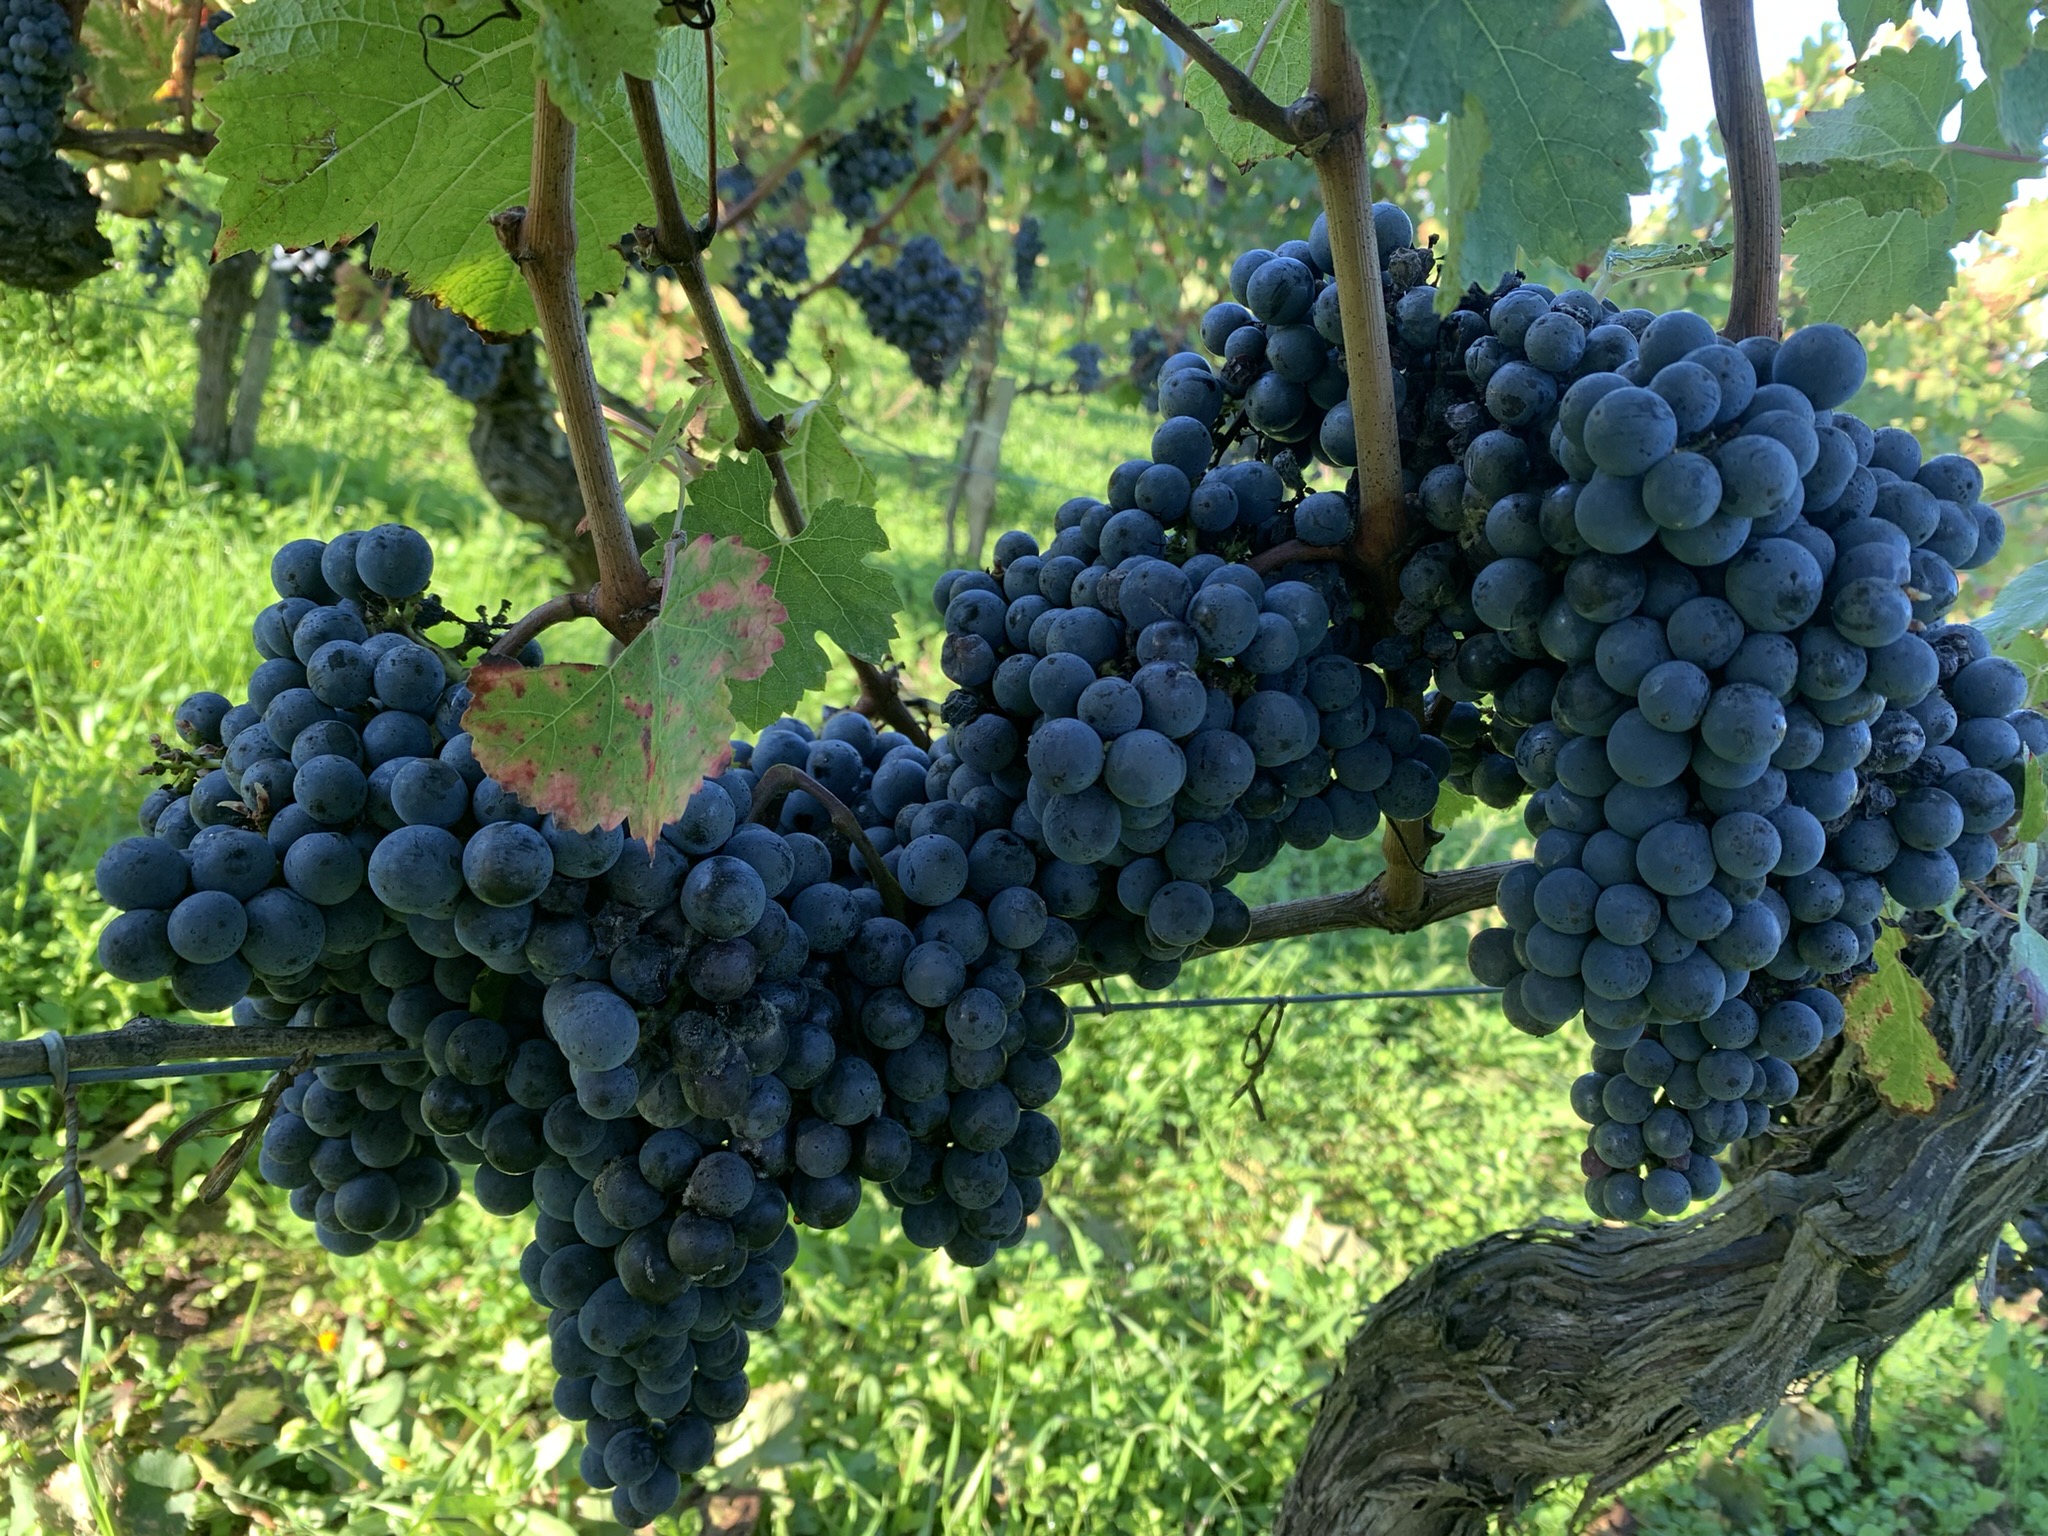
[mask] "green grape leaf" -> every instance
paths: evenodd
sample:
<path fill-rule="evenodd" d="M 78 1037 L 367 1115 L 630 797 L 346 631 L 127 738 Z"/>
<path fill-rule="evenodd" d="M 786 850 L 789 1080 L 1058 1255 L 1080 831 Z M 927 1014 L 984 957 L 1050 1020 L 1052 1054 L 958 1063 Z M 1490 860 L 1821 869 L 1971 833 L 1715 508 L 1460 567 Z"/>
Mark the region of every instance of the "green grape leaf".
<path fill-rule="evenodd" d="M 267 0 L 237 16 L 234 35 L 240 51 L 206 100 L 221 122 L 208 170 L 224 179 L 219 254 L 281 243 L 292 247 L 350 240 L 376 225 L 375 264 L 493 333 L 522 332 L 535 322 L 528 290 L 488 223 L 490 216 L 527 200 L 536 57 L 535 20 L 497 15 L 479 0 L 447 7 L 450 34 L 494 16 L 468 37 L 422 41 L 417 8 L 395 0 Z M 579 131 L 576 176 L 579 290 L 586 295 L 618 287 L 625 268 L 611 242 L 651 214 L 651 202 L 622 85 L 616 86 Z M 653 76 L 677 182 L 687 208 L 702 210 L 706 86 L 701 40 L 684 28 L 667 28 L 661 38 Z"/>
<path fill-rule="evenodd" d="M 2048 833 L 2048 757 L 2028 756 L 2024 770 L 2022 810 L 2015 827 L 2015 839 L 2023 845 L 2039 845 Z M 2048 968 L 2039 973 L 2048 982 Z M 2015 910 L 2025 910 L 2023 905 Z"/>
<path fill-rule="evenodd" d="M 626 73 L 649 79 L 654 75 L 662 28 L 654 0 L 533 0 L 539 18 L 534 35 L 536 65 L 549 90 L 551 100 L 573 121 L 595 125 L 602 121 L 609 98 L 617 93 L 619 75 Z"/>
<path fill-rule="evenodd" d="M 969 69 L 981 69 L 1000 63 L 1006 56 L 1009 44 L 1009 29 L 1017 17 L 1009 0 L 966 0 L 964 22 L 954 53 L 960 64 Z"/>
<path fill-rule="evenodd" d="M 1620 53 L 1623 37 L 1606 5 L 1536 5 L 1527 0 L 1448 0 L 1426 5 L 1390 4 L 1375 0 L 1340 0 L 1353 42 L 1380 91 L 1375 101 L 1386 120 L 1481 113 L 1487 139 L 1475 171 L 1474 219 L 1489 233 L 1514 230 L 1523 251 L 1570 266 L 1590 259 L 1631 226 L 1630 196 L 1649 191 L 1648 135 L 1662 121 L 1651 81 L 1642 65 Z M 1485 273 L 1457 255 L 1460 278 L 1496 282 L 1500 269 Z"/>
<path fill-rule="evenodd" d="M 814 637 L 821 631 L 845 652 L 872 662 L 885 660 L 896 631 L 897 591 L 892 577 L 870 560 L 890 547 L 872 507 L 834 498 L 806 503 L 806 528 L 792 539 L 779 537 L 771 523 L 772 480 L 764 459 L 752 453 L 725 461 L 690 483 L 683 512 L 684 526 L 692 534 L 736 539 L 768 556 L 774 593 L 787 612 L 782 648 L 769 669 L 732 688 L 733 711 L 743 723 L 760 727 L 793 708 L 827 677 L 828 659 Z"/>
<path fill-rule="evenodd" d="M 1863 1070 L 1886 1103 L 1905 1112 L 1925 1114 L 1934 1109 L 1936 1091 L 1955 1086 L 1956 1078 L 1925 1022 L 1933 1000 L 1903 959 L 1904 934 L 1897 928 L 1889 925 L 1882 930 L 1875 951 L 1877 971 L 1858 980 L 1846 994 L 1844 1035 L 1860 1049 Z"/>
<path fill-rule="evenodd" d="M 769 421 L 781 417 L 787 442 L 782 455 L 801 506 L 806 507 L 835 497 L 856 503 L 873 504 L 877 484 L 867 463 L 845 443 L 843 418 L 837 404 L 840 393 L 836 375 L 820 399 L 803 400 L 778 392 L 747 353 L 737 355 L 756 409 Z M 713 447 L 737 446 L 737 418 L 721 392 L 708 410 L 703 441 Z"/>
<path fill-rule="evenodd" d="M 1857 67 L 1861 89 L 1841 107 L 1809 113 L 1777 150 L 1781 167 L 1793 182 L 1808 174 L 1792 167 L 1831 167 L 1836 175 L 1857 161 L 1878 168 L 1906 166 L 1934 175 L 1947 191 L 1947 206 L 1937 211 L 1873 211 L 1855 196 L 1810 202 L 1789 224 L 1785 246 L 1794 261 L 1794 280 L 1806 293 L 1810 318 L 1852 325 L 1886 320 L 1910 307 L 1938 308 L 1954 279 L 1953 246 L 1997 225 L 2023 169 L 2019 163 L 1958 151 L 1941 136 L 1940 124 L 1960 102 L 1962 143 L 1973 143 L 1972 134 L 1992 134 L 1995 104 L 1984 86 L 1964 96 L 1960 43 L 1921 41 L 1906 49 L 1886 48 Z"/>
<path fill-rule="evenodd" d="M 2031 45 L 2034 30 L 2029 16 L 2039 0 L 1968 0 L 1968 13 L 1981 64 L 1989 78 L 1993 78 L 2020 61 Z"/>
<path fill-rule="evenodd" d="M 1430 816 L 1431 823 L 1439 830 L 1444 830 L 1479 809 L 1479 803 L 1476 798 L 1459 791 L 1447 783 L 1440 786 L 1436 805 Z"/>
<path fill-rule="evenodd" d="M 1954 238 L 1960 243 L 1980 233 L 1997 231 L 2016 192 L 2019 178 L 2039 174 L 2041 167 L 1957 150 L 1949 156 L 1956 188 L 1955 197 L 1957 220 Z M 1956 143 L 1996 149 L 2000 135 L 1996 120 L 1999 108 L 1993 88 L 1987 84 L 1975 88 L 1963 100 Z M 2041 149 L 2039 134 L 2035 136 L 2035 151 Z"/>
<path fill-rule="evenodd" d="M 2016 901 L 2013 910 L 2020 915 L 2012 939 L 2011 963 L 2016 976 L 2028 986 L 2038 1029 L 2048 1029 L 2048 939 L 2034 929 L 2029 919 L 2033 889 L 2038 877 L 2042 846 L 2037 840 L 2024 845 L 2019 861 Z M 2029 788 L 2036 786 L 2031 770 L 2042 762 L 2036 758 L 2030 765 Z"/>
<path fill-rule="evenodd" d="M 2007 581 L 2002 588 L 1992 609 L 1978 620 L 1976 626 L 1994 645 L 2022 632 L 2036 632 L 2048 627 L 2048 561 L 2033 565 Z"/>
<path fill-rule="evenodd" d="M 2048 642 L 2038 633 L 2027 631 L 2009 636 L 1997 643 L 1995 649 L 2019 666 L 2025 675 L 2028 705 L 2037 709 L 2048 696 Z"/>
<path fill-rule="evenodd" d="M 1221 54 L 1251 78 L 1269 98 L 1284 105 L 1293 102 L 1306 90 L 1309 79 L 1309 0 L 1237 0 L 1225 7 L 1191 5 L 1184 0 L 1175 9 L 1186 20 L 1203 31 Z M 1190 63 L 1183 76 L 1187 103 L 1200 113 L 1212 137 L 1226 156 L 1242 170 L 1288 149 L 1260 128 L 1233 115 L 1219 85 L 1209 74 Z M 1214 30 L 1225 21 L 1232 24 L 1231 31 Z"/>
<path fill-rule="evenodd" d="M 1948 207 L 1949 189 L 1933 172 L 1902 160 L 1883 165 L 1869 160 L 1790 162 L 1780 167 L 1782 211 L 1788 216 L 1832 200 L 1847 199 L 1856 203 L 1865 214 L 1873 217 L 1908 210 L 1926 217 Z"/>
<path fill-rule="evenodd" d="M 1805 213 L 1788 226 L 1784 247 L 1793 260 L 1795 281 L 1808 295 L 1808 321 L 1829 321 L 1851 327 L 1887 320 L 1914 306 L 1930 312 L 1941 306 L 1956 272 L 1948 243 L 1919 215 L 1898 212 L 1871 219 L 1851 202 L 1839 201 Z"/>
<path fill-rule="evenodd" d="M 1603 257 L 1602 266 L 1609 277 L 1616 279 L 1639 277 L 1667 271 L 1698 269 L 1726 256 L 1732 251 L 1732 244 L 1708 240 L 1676 243 L 1666 242 L 1637 245 L 1619 245 L 1610 247 Z"/>
<path fill-rule="evenodd" d="M 746 14 L 744 47 L 726 50 L 719 71 L 720 97 L 736 101 L 754 97 L 773 97 L 798 75 L 797 56 L 802 43 L 805 8 L 801 0 L 750 0 Z"/>
<path fill-rule="evenodd" d="M 1519 248 L 1515 232 L 1500 201 L 1483 196 L 1482 168 L 1492 143 L 1484 108 L 1476 97 L 1467 97 L 1464 110 L 1449 117 L 1444 129 L 1446 202 L 1444 213 L 1454 271 L 1463 282 L 1476 282 L 1489 291 L 1505 272 L 1518 266 Z M 1440 299 L 1455 304 L 1459 283 L 1440 283 Z"/>
<path fill-rule="evenodd" d="M 1996 75 L 1990 82 L 1997 92 L 1997 120 L 2000 138 L 2009 146 L 2024 149 L 2038 148 L 2048 133 L 2048 21 L 2044 21 L 2034 34 L 2031 47 L 2020 60 Z"/>
<path fill-rule="evenodd" d="M 1878 28 L 1885 24 L 1902 25 L 1910 18 L 1916 0 L 1839 0 L 1838 10 L 1855 52 L 1860 55 L 1867 47 Z"/>
<path fill-rule="evenodd" d="M 677 816 L 704 777 L 720 772 L 729 758 L 733 719 L 732 691 L 763 675 L 781 644 L 785 610 L 762 580 L 770 562 L 736 540 L 705 537 L 672 548 L 661 613 L 609 665 L 553 664 L 531 669 L 504 663 L 472 670 L 473 701 L 463 718 L 480 765 L 527 804 L 579 828 L 616 826 L 625 821 L 650 844 L 661 825 Z"/>

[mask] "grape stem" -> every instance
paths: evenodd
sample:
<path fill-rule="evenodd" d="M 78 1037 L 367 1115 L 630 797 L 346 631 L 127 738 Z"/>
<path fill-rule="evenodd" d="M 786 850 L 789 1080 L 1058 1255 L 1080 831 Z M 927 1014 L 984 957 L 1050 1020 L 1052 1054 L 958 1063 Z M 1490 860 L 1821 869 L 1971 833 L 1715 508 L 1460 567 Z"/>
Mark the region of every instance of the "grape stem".
<path fill-rule="evenodd" d="M 1288 108 L 1268 97 L 1255 82 L 1161 0 L 1121 0 L 1126 7 L 1141 16 L 1215 80 L 1222 91 L 1232 115 L 1253 124 L 1284 143 L 1297 144 L 1305 141 L 1304 125 L 1291 116 Z"/>
<path fill-rule="evenodd" d="M 860 693 L 854 708 L 858 713 L 884 722 L 909 739 L 922 750 L 928 750 L 931 744 L 929 732 L 910 710 L 900 693 L 898 670 L 894 666 L 882 667 L 858 657 L 848 656 L 860 685 Z"/>
<path fill-rule="evenodd" d="M 574 619 L 594 616 L 596 609 L 596 589 L 588 592 L 557 594 L 540 604 L 508 629 L 491 645 L 487 654 L 514 659 L 525 645 L 549 627 Z"/>
<path fill-rule="evenodd" d="M 1328 545 L 1313 545 L 1297 539 L 1287 541 L 1251 557 L 1244 562 L 1250 569 L 1262 575 L 1294 563 L 1328 561 L 1349 564 L 1355 559 L 1350 546 Z"/>
<path fill-rule="evenodd" d="M 600 568 L 593 615 L 620 641 L 629 643 L 653 614 L 657 593 L 641 562 L 611 451 L 585 329 L 575 267 L 576 235 L 574 221 L 575 127 L 550 100 L 544 81 L 536 81 L 530 205 L 496 214 L 491 221 L 500 242 L 522 272 L 534 302 L 584 508 L 584 519 Z"/>
<path fill-rule="evenodd" d="M 1329 0 L 1310 0 L 1311 92 L 1323 102 L 1329 131 L 1311 150 L 1326 217 L 1338 292 L 1357 455 L 1358 528 L 1351 543 L 1355 574 L 1368 593 L 1368 625 L 1389 625 L 1401 599 L 1397 578 L 1409 529 L 1393 390 L 1393 369 L 1372 208 L 1370 153 L 1366 137 L 1370 106 L 1360 64 L 1347 38 L 1343 13 Z"/>
<path fill-rule="evenodd" d="M 1717 122 L 1726 148 L 1734 224 L 1732 297 L 1724 334 L 1732 340 L 1780 335 L 1779 286 L 1782 245 L 1782 222 L 1779 175 L 1756 38 L 1752 0 L 1702 0 L 1702 16 L 1711 87 Z"/>
<path fill-rule="evenodd" d="M 862 855 L 890 916 L 903 921 L 908 909 L 905 895 L 892 872 L 886 866 L 851 809 L 812 776 L 788 763 L 780 763 L 767 770 L 756 783 L 748 818 L 749 822 L 761 822 L 777 803 L 792 790 L 803 790 L 824 805 L 835 829 L 847 838 Z"/>
<path fill-rule="evenodd" d="M 626 75 L 626 90 L 654 198 L 657 223 L 647 234 L 658 264 L 672 266 L 697 322 L 709 359 L 736 417 L 736 446 L 761 454 L 771 474 L 775 507 L 787 538 L 802 534 L 807 521 L 782 455 L 787 442 L 780 419 L 764 419 L 755 401 L 704 268 L 703 250 L 716 231 L 693 228 L 683 216 L 674 181 L 653 86 L 645 79 Z"/>
<path fill-rule="evenodd" d="M 1517 863 L 1506 861 L 1427 874 L 1417 873 L 1424 895 L 1420 901 L 1396 902 L 1390 889 L 1391 869 L 1359 889 L 1266 905 L 1252 910 L 1249 931 L 1236 945 L 1198 946 L 1193 957 L 1318 933 L 1369 929 L 1397 933 L 1412 932 L 1455 916 L 1492 906 L 1500 880 Z M 1054 986 L 1077 985 L 1097 979 L 1102 973 L 1091 965 L 1076 965 L 1054 979 Z"/>

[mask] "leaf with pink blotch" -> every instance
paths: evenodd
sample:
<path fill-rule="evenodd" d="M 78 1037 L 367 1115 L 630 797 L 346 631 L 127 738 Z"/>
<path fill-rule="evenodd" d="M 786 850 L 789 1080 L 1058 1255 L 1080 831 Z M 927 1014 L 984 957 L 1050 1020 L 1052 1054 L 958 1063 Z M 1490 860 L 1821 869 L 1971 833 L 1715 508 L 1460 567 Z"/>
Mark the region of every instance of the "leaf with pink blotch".
<path fill-rule="evenodd" d="M 705 535 L 675 551 L 658 617 L 610 665 L 553 664 L 531 669 L 503 662 L 472 671 L 473 701 L 462 720 L 481 766 L 525 803 L 579 829 L 627 823 L 650 844 L 664 823 L 675 818 L 705 777 L 720 773 L 729 762 L 732 730 L 731 683 L 760 677 L 782 643 L 784 608 L 763 580 L 770 561 L 735 538 L 715 540 Z"/>

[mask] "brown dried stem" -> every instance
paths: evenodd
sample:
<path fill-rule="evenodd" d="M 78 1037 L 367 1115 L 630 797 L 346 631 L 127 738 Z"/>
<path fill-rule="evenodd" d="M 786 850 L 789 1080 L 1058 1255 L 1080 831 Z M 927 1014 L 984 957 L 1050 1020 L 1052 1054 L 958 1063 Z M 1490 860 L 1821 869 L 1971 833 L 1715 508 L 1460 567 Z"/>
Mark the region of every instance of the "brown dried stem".
<path fill-rule="evenodd" d="M 587 592 L 558 594 L 546 600 L 519 620 L 492 644 L 487 655 L 514 659 L 526 644 L 550 627 L 578 618 L 594 616 L 596 609 L 596 589 Z"/>
<path fill-rule="evenodd" d="M 849 655 L 849 659 L 860 683 L 860 695 L 854 707 L 859 714 L 883 721 L 921 749 L 929 749 L 931 742 L 930 734 L 911 711 L 901 696 L 896 668 L 886 667 Z"/>
<path fill-rule="evenodd" d="M 786 443 L 779 418 L 771 422 L 760 414 L 703 264 L 702 251 L 711 234 L 694 230 L 682 219 L 651 82 L 626 76 L 627 93 L 650 180 L 655 186 L 657 224 L 648 237 L 659 263 L 673 267 L 703 337 L 706 353 L 734 412 L 737 424 L 735 441 L 742 450 L 761 452 L 773 479 L 775 505 L 786 536 L 801 534 L 807 521 L 781 453 Z M 664 222 L 662 211 L 665 203 L 672 209 Z"/>
<path fill-rule="evenodd" d="M 858 849 L 891 917 L 903 919 L 908 909 L 904 893 L 850 808 L 812 776 L 786 762 L 768 769 L 756 783 L 748 819 L 758 822 L 791 790 L 802 790 L 818 800 L 826 809 L 834 827 Z"/>

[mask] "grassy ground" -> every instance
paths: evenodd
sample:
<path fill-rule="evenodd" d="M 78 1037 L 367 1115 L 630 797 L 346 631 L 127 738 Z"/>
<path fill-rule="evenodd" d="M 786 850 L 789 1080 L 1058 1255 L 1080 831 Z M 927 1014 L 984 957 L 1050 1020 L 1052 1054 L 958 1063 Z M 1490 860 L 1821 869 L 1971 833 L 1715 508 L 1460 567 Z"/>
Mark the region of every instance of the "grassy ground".
<path fill-rule="evenodd" d="M 978 1274 L 908 1246 L 875 1200 L 847 1229 L 806 1240 L 785 1323 L 756 1345 L 754 1401 L 723 1449 L 713 1529 L 803 1532 L 1194 1532 L 1265 1528 L 1358 1308 L 1440 1247 L 1576 1206 L 1576 1147 L 1564 1101 L 1575 1048 L 1516 1036 L 1483 1008 L 1454 1002 L 1293 1009 L 1259 1086 L 1264 1118 L 1237 1094 L 1248 1011 L 1164 1009 L 1083 1020 L 1058 1108 L 1067 1148 L 1031 1242 Z M 463 1201 L 402 1249 L 336 1262 L 253 1183 L 204 1208 L 194 1191 L 219 1142 L 186 1145 L 161 1170 L 149 1155 L 187 1114 L 252 1084 L 202 1081 L 87 1092 L 88 1205 L 131 1293 L 94 1289 L 46 1248 L 0 1297 L 0 1530 L 26 1532 L 489 1532 L 534 1536 L 607 1529 L 603 1503 L 558 1477 L 571 1440 L 550 1414 L 541 1318 L 515 1278 L 522 1232 Z M 16 1032 L 103 1026 L 168 1000 L 94 972 L 92 858 L 131 824 L 135 765 L 179 696 L 247 670 L 246 632 L 275 542 L 399 515 L 435 537 L 443 592 L 477 602 L 531 601 L 552 579 L 533 542 L 481 494 L 463 448 L 464 410 L 383 335 L 349 327 L 322 353 L 283 346 L 257 466 L 195 480 L 171 451 L 189 407 L 190 269 L 159 297 L 110 277 L 62 308 L 0 296 L 0 1005 Z M 1829 1425 L 1848 1425 L 1853 1381 L 1820 1383 L 1811 1407 L 1735 1454 L 1733 1431 L 1638 1485 L 1604 1519 L 1607 1531 L 2004 1535 L 2048 1530 L 2048 1462 L 2037 1447 L 2048 1393 L 2040 1331 L 2018 1315 L 1988 1327 L 1962 1305 L 1926 1321 L 1882 1365 L 1871 1452 L 1855 1472 L 1830 1455 Z M 847 339 L 840 366 L 869 437 L 906 595 L 934 574 L 954 425 L 891 364 Z M 1328 936 L 1190 968 L 1182 992 L 1436 986 L 1463 982 L 1464 924 L 1408 938 Z M 999 525 L 1044 526 L 1054 505 L 1142 445 L 1148 423 L 1115 409 L 1035 396 L 1012 419 Z M 0 1207 L 11 1225 L 57 1150 L 44 1094 L 0 1099 Z M 1369 852 L 1332 849 L 1279 861 L 1244 891 L 1254 901 L 1349 887 L 1374 873 Z M 607 376 L 659 384 L 681 361 L 639 337 L 630 303 L 599 322 Z M 1501 856 L 1515 829 L 1487 822 L 1455 828 L 1446 858 Z M 898 650 L 936 688 L 921 642 L 936 627 L 920 598 Z M 1563 1532 L 1575 1501 L 1568 1489 L 1538 1503 L 1530 1528 Z"/>

